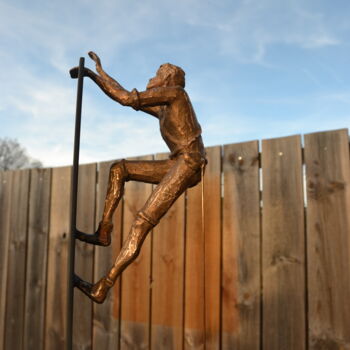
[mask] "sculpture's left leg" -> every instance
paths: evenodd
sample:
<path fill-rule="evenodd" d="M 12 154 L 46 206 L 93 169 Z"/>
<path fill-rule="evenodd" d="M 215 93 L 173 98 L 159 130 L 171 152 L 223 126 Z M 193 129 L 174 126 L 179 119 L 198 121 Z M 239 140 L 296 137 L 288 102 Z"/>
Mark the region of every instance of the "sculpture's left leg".
<path fill-rule="evenodd" d="M 143 161 L 133 160 L 123 160 L 113 163 L 110 169 L 109 180 L 103 214 L 97 230 L 94 234 L 87 234 L 77 230 L 75 236 L 79 240 L 92 244 L 98 245 L 107 246 L 111 243 L 111 235 L 113 228 L 112 220 L 113 214 L 117 207 L 124 192 L 124 185 L 126 181 L 140 181 L 150 183 L 158 184 L 174 164 L 173 160 L 168 159 L 166 160 L 147 160 Z"/>
<path fill-rule="evenodd" d="M 132 226 L 128 236 L 122 248 L 120 253 L 108 274 L 93 285 L 76 278 L 76 286 L 80 289 L 94 301 L 100 303 L 104 301 L 108 291 L 113 285 L 118 277 L 125 268 L 136 259 L 140 251 L 142 245 L 147 235 L 165 214 L 174 202 L 187 188 L 192 186 L 199 182 L 201 177 L 201 166 L 204 164 L 202 158 L 196 162 L 189 160 L 184 156 L 179 156 L 175 164 L 170 170 L 152 193 L 144 206 L 138 214 Z"/>

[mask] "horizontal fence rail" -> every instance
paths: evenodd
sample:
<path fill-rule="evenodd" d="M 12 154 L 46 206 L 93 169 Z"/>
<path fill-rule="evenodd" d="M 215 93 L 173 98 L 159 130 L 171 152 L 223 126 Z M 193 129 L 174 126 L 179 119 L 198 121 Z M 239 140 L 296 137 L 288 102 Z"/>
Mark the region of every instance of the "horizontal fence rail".
<path fill-rule="evenodd" d="M 144 349 L 310 350 L 350 349 L 350 174 L 348 129 L 300 135 L 212 147 L 207 148 L 208 162 L 204 183 L 204 219 L 203 223 L 201 185 L 189 189 L 175 204 L 147 238 L 137 259 L 121 276 L 103 305 L 94 304 L 79 291 L 75 291 L 73 340 L 75 349 L 115 350 Z M 26 349 L 47 350 L 64 348 L 65 336 L 67 281 L 67 263 L 71 177 L 71 167 L 0 172 L 0 350 Z M 114 216 L 114 229 L 111 247 L 96 247 L 77 241 L 75 270 L 84 280 L 96 281 L 107 272 L 119 252 L 136 214 L 151 193 L 154 185 L 134 182 L 127 182 L 124 196 Z M 84 232 L 94 232 L 102 214 L 111 162 L 80 165 L 79 179 L 77 228 Z M 132 159 L 150 160 L 167 158 L 165 153 Z"/>

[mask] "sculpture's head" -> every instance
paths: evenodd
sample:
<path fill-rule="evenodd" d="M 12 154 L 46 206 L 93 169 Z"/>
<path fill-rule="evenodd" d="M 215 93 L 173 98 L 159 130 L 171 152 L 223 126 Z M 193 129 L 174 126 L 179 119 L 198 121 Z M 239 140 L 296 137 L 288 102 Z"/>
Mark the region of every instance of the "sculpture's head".
<path fill-rule="evenodd" d="M 166 63 L 161 65 L 157 72 L 155 77 L 151 78 L 148 83 L 147 88 L 148 89 L 159 87 L 172 86 L 178 86 L 185 87 L 185 73 L 180 67 L 173 65 L 169 63 Z"/>

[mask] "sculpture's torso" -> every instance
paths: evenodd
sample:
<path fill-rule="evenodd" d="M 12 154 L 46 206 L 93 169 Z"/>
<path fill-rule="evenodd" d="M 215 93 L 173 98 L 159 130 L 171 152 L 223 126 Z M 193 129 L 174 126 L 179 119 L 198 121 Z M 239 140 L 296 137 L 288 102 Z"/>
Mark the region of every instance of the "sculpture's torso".
<path fill-rule="evenodd" d="M 162 87 L 158 88 L 150 89 L 139 93 L 134 89 L 129 103 L 136 109 L 140 109 L 144 111 L 152 114 L 158 118 L 160 123 L 160 131 L 163 138 L 171 152 L 171 157 L 184 153 L 200 153 L 204 158 L 205 152 L 203 142 L 201 136 L 201 127 L 198 121 L 190 100 L 185 90 L 180 87 Z"/>
<path fill-rule="evenodd" d="M 160 107 L 160 113 L 158 114 L 160 125 L 160 131 L 163 138 L 173 155 L 183 152 L 189 152 L 192 145 L 196 143 L 201 143 L 196 146 L 201 146 L 202 142 L 200 135 L 202 131 L 191 103 L 186 92 L 183 90 L 175 100 L 171 103 Z"/>

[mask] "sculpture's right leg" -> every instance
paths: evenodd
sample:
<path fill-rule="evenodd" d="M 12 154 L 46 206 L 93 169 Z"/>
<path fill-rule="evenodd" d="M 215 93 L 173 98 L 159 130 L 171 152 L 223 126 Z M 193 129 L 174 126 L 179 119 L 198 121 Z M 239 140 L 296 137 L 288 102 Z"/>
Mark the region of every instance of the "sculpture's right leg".
<path fill-rule="evenodd" d="M 74 279 L 74 285 L 95 302 L 99 303 L 103 303 L 109 290 L 114 284 L 117 276 L 116 275 L 126 268 L 132 261 L 134 261 L 140 252 L 141 246 L 148 233 L 154 226 L 147 221 L 145 221 L 143 217 L 137 215 L 129 233 L 118 256 L 116 263 L 109 274 L 101 278 L 97 283 L 93 284 L 85 281 L 75 274 Z"/>
<path fill-rule="evenodd" d="M 150 197 L 136 216 L 129 233 L 123 243 L 121 250 L 112 267 L 107 274 L 94 284 L 86 282 L 81 279 L 77 276 L 75 278 L 75 286 L 88 296 L 89 298 L 98 303 L 102 303 L 105 299 L 109 290 L 123 270 L 136 259 L 140 251 L 142 245 L 147 235 L 169 209 L 176 199 L 188 188 L 198 183 L 201 179 L 201 163 L 194 163 L 194 167 L 191 167 L 183 157 L 180 157 L 173 166 L 163 178 L 159 185 L 155 188 Z M 161 173 L 159 169 L 154 168 L 154 172 Z M 145 168 L 143 173 L 145 176 Z"/>

